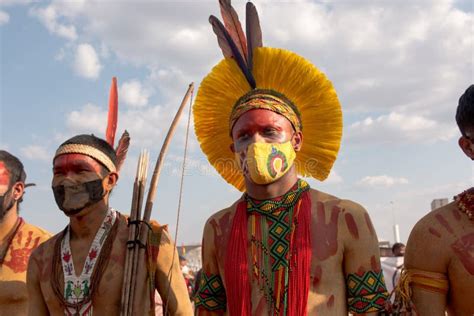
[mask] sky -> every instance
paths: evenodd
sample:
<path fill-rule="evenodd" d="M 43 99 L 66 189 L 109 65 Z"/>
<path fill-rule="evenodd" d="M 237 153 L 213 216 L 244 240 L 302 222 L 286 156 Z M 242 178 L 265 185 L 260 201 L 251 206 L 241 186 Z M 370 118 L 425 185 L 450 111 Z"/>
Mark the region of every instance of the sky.
<path fill-rule="evenodd" d="M 313 188 L 360 203 L 368 210 L 380 240 L 394 241 L 392 224 L 399 223 L 402 242 L 406 241 L 416 221 L 428 213 L 432 199 L 451 198 L 474 184 L 473 162 L 463 154 L 457 144 L 460 134 L 455 123 L 454 115 L 459 97 L 474 80 L 474 0 L 448 1 L 439 0 L 405 1 L 277 1 L 263 0 L 254 2 L 259 12 L 265 46 L 289 49 L 307 58 L 326 74 L 333 83 L 341 102 L 344 118 L 344 131 L 340 153 L 327 181 L 308 180 Z M 141 149 L 150 150 L 153 167 L 172 119 L 190 82 L 198 87 L 201 80 L 223 56 L 208 21 L 209 14 L 219 15 L 218 1 L 93 1 L 87 0 L 57 1 L 0 0 L 0 148 L 8 150 L 24 162 L 29 181 L 38 185 L 27 189 L 20 213 L 28 221 L 56 234 L 67 225 L 67 217 L 56 207 L 51 188 L 53 154 L 58 146 L 69 137 L 79 133 L 91 133 L 104 138 L 110 82 L 113 75 L 119 79 L 119 123 L 117 135 L 127 128 L 132 138 L 130 151 L 111 199 L 111 205 L 125 214 L 129 212 L 137 160 Z M 221 179 L 208 163 L 197 142 L 191 122 L 177 237 L 178 245 L 200 243 L 205 221 L 214 213 L 232 204 L 242 194 Z M 174 237 L 176 230 L 181 173 L 186 137 L 188 107 L 183 115 L 169 151 L 159 183 L 152 217 L 169 228 Z M 232 1 L 243 21 L 245 1 Z"/>

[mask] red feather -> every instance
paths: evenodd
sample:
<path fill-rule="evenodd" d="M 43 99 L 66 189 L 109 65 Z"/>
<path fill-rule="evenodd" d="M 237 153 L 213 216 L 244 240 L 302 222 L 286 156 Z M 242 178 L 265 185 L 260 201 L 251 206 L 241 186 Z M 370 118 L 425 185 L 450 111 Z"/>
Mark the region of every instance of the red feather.
<path fill-rule="evenodd" d="M 116 77 L 113 77 L 109 96 L 109 100 L 108 119 L 106 133 L 106 140 L 113 148 L 117 126 L 118 114 L 118 98 L 117 85 L 117 81 Z"/>
<path fill-rule="evenodd" d="M 246 64 L 248 63 L 247 48 L 246 38 L 237 14 L 231 4 L 231 0 L 219 0 L 220 5 L 221 13 L 225 27 L 236 45 Z"/>

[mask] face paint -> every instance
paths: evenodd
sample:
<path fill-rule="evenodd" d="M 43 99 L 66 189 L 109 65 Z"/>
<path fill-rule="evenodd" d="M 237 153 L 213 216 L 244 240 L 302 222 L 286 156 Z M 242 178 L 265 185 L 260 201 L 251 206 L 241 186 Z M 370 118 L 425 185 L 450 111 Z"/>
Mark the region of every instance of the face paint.
<path fill-rule="evenodd" d="M 85 208 L 101 201 L 105 194 L 101 179 L 75 184 L 65 180 L 62 185 L 57 185 L 52 187 L 56 203 L 61 210 L 68 216 L 75 215 Z"/>
<path fill-rule="evenodd" d="M 254 183 L 262 185 L 272 183 L 284 176 L 290 169 L 293 164 L 296 154 L 290 141 L 283 143 L 268 143 L 258 142 L 250 144 L 245 151 L 236 154 L 236 158 L 245 177 L 249 177 Z"/>
<path fill-rule="evenodd" d="M 3 161 L 0 161 L 0 194 L 2 194 L 0 197 L 0 222 L 1 222 L 10 209 L 14 207 L 15 201 L 12 196 L 12 187 L 10 187 L 10 174 Z"/>

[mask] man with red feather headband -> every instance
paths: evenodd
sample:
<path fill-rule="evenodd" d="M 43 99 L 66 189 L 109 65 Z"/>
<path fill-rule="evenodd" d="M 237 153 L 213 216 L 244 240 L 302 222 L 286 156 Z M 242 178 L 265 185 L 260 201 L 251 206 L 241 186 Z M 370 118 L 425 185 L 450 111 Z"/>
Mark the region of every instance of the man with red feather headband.
<path fill-rule="evenodd" d="M 24 191 L 26 187 L 33 184 L 25 184 L 26 176 L 23 165 L 19 159 L 6 151 L 0 149 L 0 311 L 0 315 L 27 315 L 28 311 L 28 298 L 26 282 L 27 266 L 29 258 L 33 250 L 37 248 L 40 244 L 50 238 L 51 234 L 40 228 L 26 222 L 19 214 L 20 204 L 23 200 Z"/>
<path fill-rule="evenodd" d="M 70 223 L 64 230 L 39 247 L 32 255 L 28 268 L 28 290 L 30 298 L 29 315 L 68 315 L 120 315 L 122 300 L 122 288 L 129 230 L 127 219 L 117 211 L 109 207 L 109 196 L 117 182 L 120 168 L 125 158 L 129 142 L 128 132 L 124 133 L 115 151 L 113 147 L 117 118 L 117 100 L 116 81 L 114 77 L 112 88 L 107 131 L 107 141 L 92 135 L 80 135 L 72 137 L 59 146 L 54 157 L 52 187 L 57 205 L 69 218 Z M 192 310 L 184 280 L 181 275 L 175 248 L 165 227 L 152 222 L 147 249 L 147 259 L 143 267 L 137 267 L 137 284 L 135 291 L 134 311 L 137 315 L 154 314 L 154 297 L 156 289 L 167 304 L 165 312 L 175 315 L 190 315 Z M 175 277 L 170 282 L 167 277 L 171 268 Z"/>
<path fill-rule="evenodd" d="M 455 197 L 453 202 L 434 210 L 419 220 L 410 234 L 406 249 L 405 262 L 405 269 L 402 273 L 399 286 L 397 290 L 400 308 L 412 308 L 420 315 L 449 315 L 474 315 L 474 300 L 472 299 L 474 290 L 474 188 L 472 187 Z M 459 146 L 467 157 L 474 160 L 474 85 L 471 85 L 460 98 L 456 113 L 456 119 L 461 135 L 458 141 Z"/>
<path fill-rule="evenodd" d="M 225 57 L 202 82 L 194 106 L 195 130 L 202 149 L 210 162 L 226 181 L 245 193 L 231 206 L 211 216 L 205 225 L 203 239 L 203 273 L 196 301 L 198 315 L 293 315 L 329 315 L 370 314 L 383 310 L 387 295 L 380 264 L 377 237 L 368 214 L 362 206 L 313 189 L 299 175 L 323 180 L 327 177 L 336 158 L 342 133 L 342 112 L 335 90 L 327 77 L 308 61 L 292 52 L 275 48 L 263 47 L 257 12 L 252 3 L 247 3 L 245 37 L 236 13 L 228 0 L 221 0 L 220 4 L 225 26 L 212 15 L 210 20 Z"/>

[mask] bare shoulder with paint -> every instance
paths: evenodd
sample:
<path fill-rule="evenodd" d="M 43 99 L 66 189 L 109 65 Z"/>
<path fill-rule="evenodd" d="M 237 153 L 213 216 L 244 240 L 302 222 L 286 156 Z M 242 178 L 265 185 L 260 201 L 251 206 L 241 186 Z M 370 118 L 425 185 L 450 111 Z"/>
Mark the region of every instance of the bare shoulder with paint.
<path fill-rule="evenodd" d="M 417 222 L 410 235 L 406 250 L 405 265 L 408 269 L 414 269 L 445 274 L 449 279 L 449 289 L 448 306 L 453 314 L 474 313 L 474 302 L 468 297 L 474 290 L 474 223 L 458 210 L 457 206 L 454 202 L 429 213 Z"/>
<path fill-rule="evenodd" d="M 366 209 L 361 205 L 353 201 L 339 198 L 335 196 L 316 190 L 311 190 L 311 195 L 313 203 L 316 203 L 316 212 L 313 212 L 313 217 L 317 222 L 323 220 L 327 221 L 325 217 L 327 216 L 331 218 L 330 222 L 337 223 L 341 236 L 337 239 L 342 240 L 350 241 L 354 239 L 359 239 L 361 233 L 368 233 L 374 237 L 376 234 L 374 227 L 371 221 L 370 216 Z M 324 211 L 326 216 L 322 216 Z"/>

